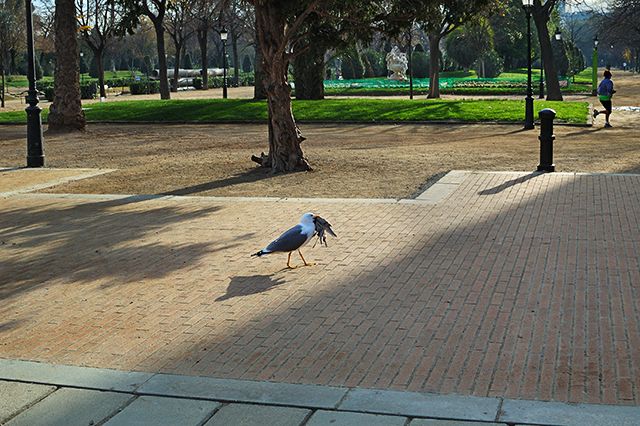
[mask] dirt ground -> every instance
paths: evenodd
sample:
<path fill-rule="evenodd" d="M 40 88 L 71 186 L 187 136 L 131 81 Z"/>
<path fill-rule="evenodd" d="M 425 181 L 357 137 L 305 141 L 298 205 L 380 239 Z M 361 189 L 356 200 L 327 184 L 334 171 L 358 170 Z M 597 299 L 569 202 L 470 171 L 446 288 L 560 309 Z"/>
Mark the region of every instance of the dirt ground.
<path fill-rule="evenodd" d="M 45 134 L 45 153 L 47 167 L 118 169 L 111 173 L 57 186 L 47 191 L 66 193 L 125 193 L 234 196 L 323 197 L 379 197 L 400 198 L 414 196 L 430 181 L 449 170 L 534 170 L 538 163 L 538 130 L 522 131 L 520 125 L 299 125 L 306 139 L 303 149 L 315 171 L 274 176 L 250 162 L 250 156 L 267 150 L 267 125 L 122 125 L 90 124 L 86 132 L 61 135 Z M 614 129 L 602 129 L 604 118 L 598 117 L 593 127 L 556 126 L 555 161 L 557 171 L 640 173 L 640 111 L 616 111 L 611 119 Z M 0 126 L 0 166 L 11 167 L 25 165 L 26 146 L 24 126 Z M 617 93 L 613 107 L 640 106 L 640 76 L 614 70 Z M 238 97 L 248 89 L 238 88 Z M 188 97 L 190 92 L 182 92 L 178 95 Z M 595 98 L 582 98 L 594 103 Z M 214 96 L 214 90 L 205 93 Z"/>

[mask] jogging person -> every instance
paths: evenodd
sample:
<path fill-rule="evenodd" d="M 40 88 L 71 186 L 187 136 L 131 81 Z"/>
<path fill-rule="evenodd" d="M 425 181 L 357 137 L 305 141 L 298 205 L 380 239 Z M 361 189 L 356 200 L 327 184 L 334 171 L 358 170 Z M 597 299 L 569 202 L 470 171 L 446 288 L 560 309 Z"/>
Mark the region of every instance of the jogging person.
<path fill-rule="evenodd" d="M 612 127 L 609 121 L 609 118 L 612 111 L 612 102 L 611 100 L 614 93 L 615 93 L 613 81 L 611 79 L 612 75 L 609 70 L 605 70 L 603 76 L 604 74 L 604 79 L 600 83 L 598 87 L 597 92 L 600 102 L 606 110 L 599 111 L 594 108 L 593 115 L 594 119 L 601 113 L 605 113 L 605 128 L 610 128 Z"/>

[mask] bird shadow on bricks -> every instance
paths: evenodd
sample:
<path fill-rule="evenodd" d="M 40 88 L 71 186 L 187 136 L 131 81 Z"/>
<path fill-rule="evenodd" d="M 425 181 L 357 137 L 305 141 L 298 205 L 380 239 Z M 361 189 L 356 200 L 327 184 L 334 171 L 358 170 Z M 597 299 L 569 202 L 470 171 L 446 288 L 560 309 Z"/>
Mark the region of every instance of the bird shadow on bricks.
<path fill-rule="evenodd" d="M 228 300 L 232 298 L 252 295 L 262 293 L 285 283 L 284 278 L 275 278 L 271 275 L 252 275 L 250 276 L 238 276 L 232 277 L 227 288 L 227 292 L 214 300 L 217 302 Z"/>

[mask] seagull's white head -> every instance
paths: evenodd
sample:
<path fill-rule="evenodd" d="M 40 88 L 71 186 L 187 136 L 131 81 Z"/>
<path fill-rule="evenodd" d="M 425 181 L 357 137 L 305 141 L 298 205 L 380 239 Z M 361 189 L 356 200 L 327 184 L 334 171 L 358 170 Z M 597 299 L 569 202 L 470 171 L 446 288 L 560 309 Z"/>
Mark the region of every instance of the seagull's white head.
<path fill-rule="evenodd" d="M 300 223 L 305 224 L 313 224 L 315 217 L 317 216 L 310 212 L 306 213 L 301 217 Z"/>

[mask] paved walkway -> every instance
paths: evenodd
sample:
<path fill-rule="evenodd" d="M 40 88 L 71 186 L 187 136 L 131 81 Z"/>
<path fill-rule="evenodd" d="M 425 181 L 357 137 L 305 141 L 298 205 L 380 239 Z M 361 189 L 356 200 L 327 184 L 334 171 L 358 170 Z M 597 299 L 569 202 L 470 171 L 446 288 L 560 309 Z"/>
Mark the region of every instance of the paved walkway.
<path fill-rule="evenodd" d="M 247 380 L 565 402 L 628 405 L 640 405 L 640 229 L 640 175 L 547 174 L 452 172 L 417 200 L 211 199 L 180 197 L 68 196 L 11 192 L 0 204 L 0 358 L 44 361 L 50 363 Z M 317 212 L 331 222 L 340 238 L 329 240 L 329 248 L 307 248 L 303 253 L 318 265 L 286 271 L 284 254 L 258 259 L 247 256 L 269 242 L 307 210 Z"/>
<path fill-rule="evenodd" d="M 12 426 L 63 426 L 95 424 L 102 425 L 194 425 L 352 426 L 356 425 L 371 426 L 505 426 L 518 424 L 596 426 L 600 425 L 635 426 L 640 418 L 640 407 L 560 403 L 380 390 L 280 383 L 134 372 L 66 366 L 0 359 L 0 394 L 4 403 L 0 408 L 0 423 Z"/>

